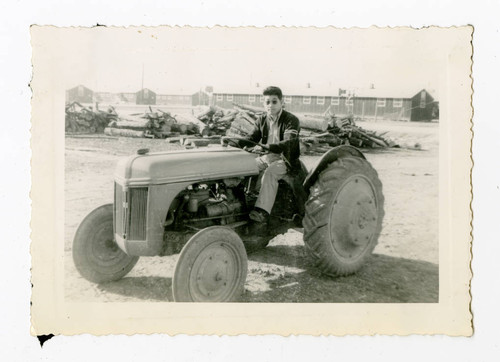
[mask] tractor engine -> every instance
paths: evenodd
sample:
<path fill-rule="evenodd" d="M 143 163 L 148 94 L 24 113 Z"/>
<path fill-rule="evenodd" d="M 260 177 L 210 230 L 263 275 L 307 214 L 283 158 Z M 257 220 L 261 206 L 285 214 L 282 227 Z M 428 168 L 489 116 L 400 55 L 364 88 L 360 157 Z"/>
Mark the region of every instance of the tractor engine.
<path fill-rule="evenodd" d="M 242 212 L 246 200 L 237 198 L 234 193 L 234 186 L 229 186 L 223 181 L 210 184 L 196 184 L 188 187 L 187 193 L 184 196 L 185 204 L 183 212 L 184 219 L 182 220 L 185 225 L 190 225 L 194 227 L 204 227 L 216 224 L 222 225 L 234 222 L 234 218 Z M 201 223 L 204 225 L 199 225 Z"/>
<path fill-rule="evenodd" d="M 204 183 L 199 183 L 188 186 L 176 199 L 170 209 L 169 216 L 175 216 L 170 229 L 181 231 L 187 229 L 196 231 L 203 228 L 214 225 L 226 225 L 241 221 L 248 212 L 249 204 L 253 198 L 245 189 L 245 178 L 232 178 Z"/>
<path fill-rule="evenodd" d="M 229 225 L 234 228 L 246 224 L 246 216 L 255 199 L 254 194 L 249 194 L 245 188 L 245 178 L 233 178 L 210 182 L 193 184 L 187 187 L 172 203 L 165 223 L 165 227 L 163 255 L 169 255 L 180 252 L 185 242 L 196 232 L 210 226 L 217 225 Z"/>

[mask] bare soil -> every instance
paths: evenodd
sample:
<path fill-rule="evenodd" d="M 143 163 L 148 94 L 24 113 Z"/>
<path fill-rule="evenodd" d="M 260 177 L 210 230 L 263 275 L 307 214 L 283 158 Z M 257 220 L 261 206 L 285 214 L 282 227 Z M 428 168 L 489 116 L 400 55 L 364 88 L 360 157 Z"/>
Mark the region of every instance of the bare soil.
<path fill-rule="evenodd" d="M 313 267 L 304 246 L 301 233 L 292 230 L 273 239 L 267 248 L 249 255 L 248 272 L 242 302 L 298 302 L 429 303 L 438 302 L 439 289 L 438 266 L 438 125 L 434 123 L 367 122 L 358 124 L 363 128 L 389 132 L 385 135 L 409 148 L 378 150 L 364 150 L 367 158 L 378 172 L 383 184 L 385 199 L 385 217 L 379 242 L 370 261 L 355 275 L 333 278 L 322 275 Z M 116 302 L 135 301 L 173 301 L 171 283 L 178 255 L 163 257 L 143 257 L 129 274 L 120 281 L 99 285 L 88 282 L 79 275 L 74 266 L 71 254 L 71 244 L 78 225 L 88 213 L 98 206 L 113 202 L 113 171 L 118 158 L 135 152 L 138 148 L 148 148 L 154 151 L 181 148 L 161 140 L 83 136 L 66 136 L 65 156 L 65 296 L 68 301 Z M 320 157 L 302 156 L 303 161 L 309 169 Z"/>

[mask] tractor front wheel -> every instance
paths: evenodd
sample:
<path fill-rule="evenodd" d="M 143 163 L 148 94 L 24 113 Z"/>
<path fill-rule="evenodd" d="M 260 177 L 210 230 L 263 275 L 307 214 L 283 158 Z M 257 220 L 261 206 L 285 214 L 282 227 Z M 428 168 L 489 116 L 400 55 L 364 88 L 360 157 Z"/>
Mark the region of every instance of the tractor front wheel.
<path fill-rule="evenodd" d="M 239 236 L 230 228 L 219 226 L 212 226 L 200 231 L 191 238 L 182 250 L 176 265 L 172 286 L 173 290 L 174 301 L 179 302 L 228 302 L 237 300 L 243 292 L 247 273 L 247 257 L 243 243 Z"/>
<path fill-rule="evenodd" d="M 134 256 L 130 256 L 121 250 L 116 243 L 114 239 L 113 226 L 113 204 L 106 204 L 92 211 L 82 222 L 78 228 L 74 238 L 72 252 L 75 265 L 80 274 L 86 279 L 92 282 L 101 283 L 119 280 L 127 274 L 135 265 L 140 257 Z"/>

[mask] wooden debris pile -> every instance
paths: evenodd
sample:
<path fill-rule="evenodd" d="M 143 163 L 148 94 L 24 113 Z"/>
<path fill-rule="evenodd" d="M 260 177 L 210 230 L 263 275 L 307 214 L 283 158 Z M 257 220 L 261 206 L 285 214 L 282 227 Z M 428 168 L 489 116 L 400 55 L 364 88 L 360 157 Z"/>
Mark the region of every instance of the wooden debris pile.
<path fill-rule="evenodd" d="M 388 147 L 398 147 L 394 142 L 375 132 L 362 129 L 356 125 L 352 116 L 338 118 L 328 110 L 324 115 L 296 114 L 299 119 L 301 128 L 300 136 L 302 153 L 323 153 L 332 147 L 344 144 L 367 148 Z M 208 126 L 208 135 L 248 136 L 253 130 L 255 121 L 259 115 L 265 112 L 263 108 L 233 103 L 235 109 L 227 110 L 212 106 L 197 117 Z"/>
<path fill-rule="evenodd" d="M 391 140 L 383 137 L 385 133 L 381 134 L 366 130 L 356 125 L 352 116 L 339 118 L 328 110 L 324 115 L 296 114 L 299 119 L 301 128 L 300 136 L 301 150 L 304 154 L 324 153 L 332 147 L 340 145 L 352 145 L 356 147 L 374 148 L 383 147 L 399 147 Z M 198 119 L 207 125 L 208 130 L 204 136 L 223 135 L 242 137 L 248 136 L 252 132 L 257 117 L 265 112 L 263 108 L 233 103 L 234 109 L 228 110 L 213 106 L 198 115 Z"/>
<path fill-rule="evenodd" d="M 235 107 L 232 109 L 223 109 L 219 107 L 212 106 L 197 116 L 197 118 L 207 126 L 206 134 L 203 136 L 221 135 L 236 136 L 240 137 L 245 136 L 251 133 L 254 127 L 255 121 L 259 114 L 264 113 L 263 109 L 255 107 L 233 103 Z"/>
<path fill-rule="evenodd" d="M 74 132 L 103 132 L 108 135 L 115 136 L 157 138 L 167 138 L 169 142 L 178 142 L 185 146 L 201 147 L 213 143 L 217 143 L 222 135 L 244 137 L 249 135 L 253 131 L 257 118 L 264 112 L 264 108 L 233 103 L 234 109 L 224 109 L 214 106 L 208 107 L 196 116 L 189 114 L 172 114 L 157 108 L 154 112 L 150 105 L 149 111 L 119 117 L 112 106 L 105 112 L 99 110 L 93 111 L 91 107 L 85 107 L 74 101 L 66 107 L 66 130 Z M 385 133 L 379 134 L 373 131 L 366 130 L 356 125 L 352 116 L 344 117 L 338 117 L 328 111 L 324 115 L 296 114 L 299 119 L 301 128 L 300 136 L 301 150 L 303 154 L 321 154 L 338 145 L 352 145 L 356 147 L 374 148 L 399 147 L 393 141 L 384 137 Z"/>
<path fill-rule="evenodd" d="M 176 137 L 180 135 L 195 135 L 203 133 L 205 125 L 195 117 L 190 115 L 175 115 L 158 109 L 154 111 L 149 106 L 149 112 L 132 114 L 124 118 L 120 118 L 108 125 L 110 126 L 104 130 L 107 135 L 118 136 L 155 138 Z"/>
<path fill-rule="evenodd" d="M 338 118 L 331 114 L 322 116 L 312 115 L 299 116 L 302 129 L 300 134 L 301 140 L 301 152 L 307 154 L 323 153 L 331 147 L 342 145 L 351 145 L 360 148 L 376 148 L 399 147 L 394 141 L 384 137 L 387 132 L 380 134 L 373 131 L 366 130 L 356 125 L 352 116 L 342 118 Z M 308 127 L 315 118 L 319 123 L 312 129 Z M 302 121 L 306 119 L 308 123 Z"/>
<path fill-rule="evenodd" d="M 97 104 L 95 112 L 91 106 L 90 107 L 84 106 L 78 102 L 73 102 L 66 105 L 65 110 L 65 128 L 66 132 L 79 133 L 102 133 L 109 123 L 117 120 L 118 116 L 114 108 L 110 106 L 107 111 L 99 110 Z"/>

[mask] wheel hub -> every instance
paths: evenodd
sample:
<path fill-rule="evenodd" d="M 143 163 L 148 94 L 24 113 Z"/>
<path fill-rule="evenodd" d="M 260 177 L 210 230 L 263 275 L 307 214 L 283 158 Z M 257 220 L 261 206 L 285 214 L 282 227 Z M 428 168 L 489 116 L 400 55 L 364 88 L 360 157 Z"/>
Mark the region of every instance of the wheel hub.
<path fill-rule="evenodd" d="M 96 230 L 95 237 L 95 242 L 91 244 L 92 250 L 92 254 L 96 261 L 101 264 L 106 264 L 111 262 L 115 259 L 121 257 L 123 253 L 112 238 L 112 227 L 106 226 Z"/>
<path fill-rule="evenodd" d="M 359 175 L 354 175 L 347 179 L 338 191 L 331 212 L 332 219 L 330 233 L 332 244 L 339 255 L 350 259 L 362 254 L 363 250 L 369 245 L 377 227 L 377 204 L 374 189 L 371 183 L 366 177 Z"/>
<path fill-rule="evenodd" d="M 220 226 L 212 226 L 200 231 L 191 238 L 182 250 L 176 265 L 172 286 L 175 301 L 184 302 L 225 302 L 234 300 L 243 290 L 243 286 L 246 278 L 247 268 L 247 259 L 243 243 L 237 234 L 229 228 Z"/>
<path fill-rule="evenodd" d="M 196 280 L 190 289 L 191 293 L 199 297 L 201 296 L 205 298 L 215 298 L 225 293 L 232 271 L 234 274 L 234 263 L 232 255 L 225 249 L 211 250 L 214 248 L 210 248 L 201 253 L 193 265 L 192 272 L 196 277 Z M 223 248 L 224 244 L 219 245 Z"/>
<path fill-rule="evenodd" d="M 351 217 L 352 222 L 349 225 L 348 231 L 349 237 L 353 244 L 360 246 L 365 245 L 368 243 L 376 227 L 376 210 L 374 201 L 365 195 L 362 200 L 357 201 L 352 210 Z"/>
<path fill-rule="evenodd" d="M 224 300 L 231 294 L 235 284 L 238 273 L 239 264 L 237 255 L 234 252 L 226 243 L 217 241 L 213 243 L 200 252 L 194 261 L 190 271 L 189 293 L 193 300 L 204 301 L 217 301 Z"/>

